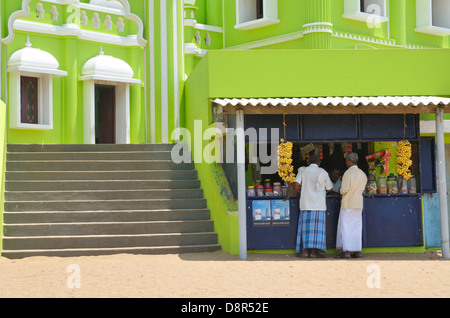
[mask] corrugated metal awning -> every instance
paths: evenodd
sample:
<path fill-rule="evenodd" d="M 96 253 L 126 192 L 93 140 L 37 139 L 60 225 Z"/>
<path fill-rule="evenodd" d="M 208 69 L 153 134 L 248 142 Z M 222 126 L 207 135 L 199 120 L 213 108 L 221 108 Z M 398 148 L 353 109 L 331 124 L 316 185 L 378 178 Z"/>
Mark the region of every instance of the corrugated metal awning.
<path fill-rule="evenodd" d="M 377 112 L 400 113 L 430 113 L 435 112 L 436 107 L 450 106 L 450 98 L 431 96 L 375 96 L 371 97 L 321 97 L 299 98 L 219 98 L 212 100 L 213 104 L 226 107 L 227 111 L 233 112 L 233 108 L 242 108 L 247 113 L 279 113 L 283 112 L 296 113 L 320 112 L 327 113 L 338 113 L 342 112 L 361 113 Z"/>

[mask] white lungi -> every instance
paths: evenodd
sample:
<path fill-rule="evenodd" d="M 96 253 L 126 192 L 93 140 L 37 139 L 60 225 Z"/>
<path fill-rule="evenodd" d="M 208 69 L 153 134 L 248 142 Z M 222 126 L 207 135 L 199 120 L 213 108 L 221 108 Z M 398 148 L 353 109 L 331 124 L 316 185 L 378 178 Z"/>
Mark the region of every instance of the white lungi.
<path fill-rule="evenodd" d="M 362 248 L 362 209 L 343 209 L 341 208 L 337 227 L 336 248 L 337 250 L 341 250 L 345 252 L 361 252 Z"/>

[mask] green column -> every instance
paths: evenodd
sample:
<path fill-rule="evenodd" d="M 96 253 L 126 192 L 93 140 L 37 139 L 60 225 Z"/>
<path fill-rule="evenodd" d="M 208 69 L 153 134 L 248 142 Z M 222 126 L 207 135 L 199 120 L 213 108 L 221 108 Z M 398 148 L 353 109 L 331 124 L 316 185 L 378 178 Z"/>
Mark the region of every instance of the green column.
<path fill-rule="evenodd" d="M 306 41 L 308 49 L 331 49 L 331 38 L 332 34 L 331 15 L 331 0 L 307 0 L 307 24 L 304 25 L 304 37 Z"/>
<path fill-rule="evenodd" d="M 222 26 L 222 0 L 208 0 L 206 3 L 206 23 L 207 25 L 218 26 Z"/>
<path fill-rule="evenodd" d="M 142 143 L 145 141 L 145 137 L 144 126 L 145 126 L 144 119 L 145 114 L 141 100 L 141 91 L 142 89 L 140 84 L 134 84 L 129 86 L 130 100 L 130 143 Z M 134 73 L 134 78 L 141 79 L 141 65 L 144 63 L 141 63 L 141 48 L 134 48 L 130 51 L 131 59 L 131 63 L 133 67 Z"/>
<path fill-rule="evenodd" d="M 389 1 L 389 19 L 390 37 L 396 40 L 396 45 L 406 45 L 406 0 L 398 0 L 394 1 Z"/>
<path fill-rule="evenodd" d="M 64 94 L 62 110 L 64 126 L 63 131 L 62 142 L 66 144 L 75 144 L 82 141 L 83 136 L 78 136 L 77 131 L 83 131 L 81 124 L 79 129 L 77 129 L 77 125 L 78 119 L 82 120 L 82 111 L 78 112 L 78 65 L 77 42 L 75 38 L 68 38 L 64 40 L 64 68 L 68 75 L 64 79 Z"/>

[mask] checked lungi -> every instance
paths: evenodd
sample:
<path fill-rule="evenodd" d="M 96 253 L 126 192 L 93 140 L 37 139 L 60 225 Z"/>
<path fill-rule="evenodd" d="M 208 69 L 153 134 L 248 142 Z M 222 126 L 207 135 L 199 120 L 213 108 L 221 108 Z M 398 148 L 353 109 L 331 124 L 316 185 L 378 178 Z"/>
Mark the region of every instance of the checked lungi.
<path fill-rule="evenodd" d="M 312 210 L 302 210 L 299 215 L 298 230 L 297 235 L 296 248 L 296 252 L 300 253 L 306 248 L 313 248 L 321 250 L 324 252 L 326 251 L 326 211 Z"/>

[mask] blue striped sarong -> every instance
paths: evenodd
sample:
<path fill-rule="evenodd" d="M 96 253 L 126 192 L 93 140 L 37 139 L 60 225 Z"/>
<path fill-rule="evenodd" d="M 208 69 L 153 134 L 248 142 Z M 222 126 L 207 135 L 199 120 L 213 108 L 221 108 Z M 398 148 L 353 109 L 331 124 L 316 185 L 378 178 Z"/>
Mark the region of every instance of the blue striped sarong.
<path fill-rule="evenodd" d="M 296 247 L 296 252 L 300 253 L 306 248 L 313 248 L 318 249 L 324 252 L 326 251 L 326 211 L 310 210 L 300 210 L 297 236 Z"/>

